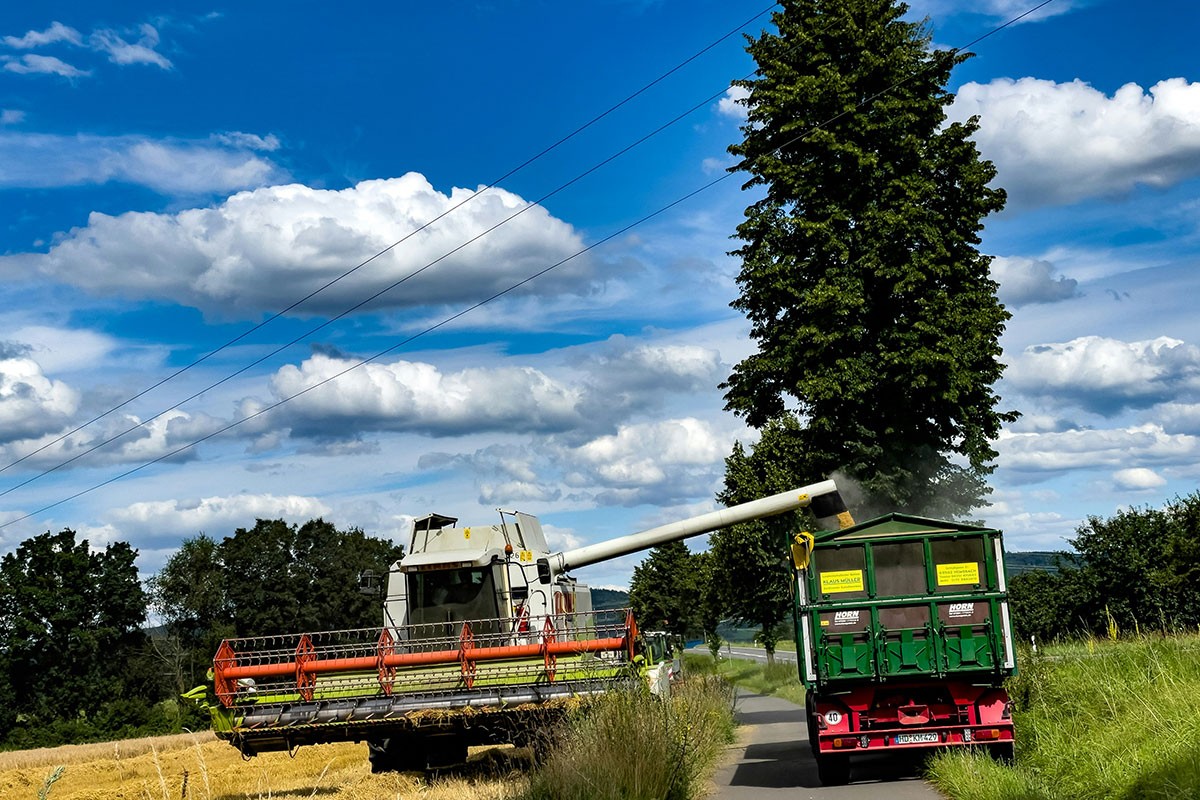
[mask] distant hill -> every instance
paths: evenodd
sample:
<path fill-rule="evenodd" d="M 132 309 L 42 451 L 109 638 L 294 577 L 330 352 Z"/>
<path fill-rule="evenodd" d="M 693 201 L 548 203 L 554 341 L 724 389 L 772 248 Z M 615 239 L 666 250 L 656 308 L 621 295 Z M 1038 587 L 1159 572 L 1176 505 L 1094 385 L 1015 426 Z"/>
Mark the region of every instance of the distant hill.
<path fill-rule="evenodd" d="M 593 610 L 601 610 L 627 608 L 629 605 L 629 596 L 627 592 L 616 590 L 597 588 L 591 588 Z"/>
<path fill-rule="evenodd" d="M 1057 557 L 1070 555 L 1061 551 L 1020 551 L 1018 552 L 1005 552 L 1004 556 L 1007 575 L 1012 576 L 1035 570 L 1042 570 L 1053 573 L 1058 571 L 1055 561 Z"/>

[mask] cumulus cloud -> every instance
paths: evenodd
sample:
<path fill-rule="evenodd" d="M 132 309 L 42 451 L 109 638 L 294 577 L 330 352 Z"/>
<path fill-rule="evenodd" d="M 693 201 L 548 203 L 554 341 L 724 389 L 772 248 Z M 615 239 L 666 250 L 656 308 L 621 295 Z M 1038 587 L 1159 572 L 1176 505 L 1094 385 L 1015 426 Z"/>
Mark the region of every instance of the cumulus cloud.
<path fill-rule="evenodd" d="M 26 115 L 25 111 L 14 109 L 0 109 L 0 125 L 6 126 L 20 123 L 25 119 Z"/>
<path fill-rule="evenodd" d="M 60 429 L 77 409 L 79 402 L 79 392 L 62 382 L 50 379 L 43 374 L 41 366 L 27 355 L 29 347 L 11 342 L 0 342 L 0 445 L 7 445 L 13 442 L 40 436 Z"/>
<path fill-rule="evenodd" d="M 48 74 L 71 78 L 81 77 L 91 75 L 90 71 L 82 70 L 56 57 L 30 53 L 17 58 L 6 56 L 2 57 L 6 71 L 24 75 L 35 74 Z"/>
<path fill-rule="evenodd" d="M 227 424 L 204 413 L 190 413 L 174 410 L 148 421 L 127 415 L 112 415 L 83 430 L 63 437 L 71 423 L 65 420 L 65 414 L 55 416 L 36 409 L 42 432 L 38 434 L 26 432 L 0 445 L 0 461 L 8 462 L 23 458 L 28 466 L 36 468 L 56 468 L 70 461 L 72 467 L 124 464 L 140 464 L 158 460 L 177 462 L 193 460 L 198 456 L 195 448 L 180 449 L 215 433 Z"/>
<path fill-rule="evenodd" d="M 645 409 L 654 405 L 665 395 L 697 392 L 715 388 L 729 371 L 716 350 L 694 345 L 644 345 L 628 346 L 622 337 L 616 337 L 609 343 L 618 350 L 586 360 L 580 364 L 591 375 L 586 380 L 587 395 L 584 401 L 586 417 L 595 420 L 610 420 L 617 413 Z"/>
<path fill-rule="evenodd" d="M 255 520 L 280 518 L 300 522 L 328 515 L 331 509 L 317 498 L 292 495 L 279 496 L 271 494 L 240 494 L 231 496 L 142 502 L 110 512 L 109 516 L 124 529 L 134 528 L 146 533 L 170 529 L 177 533 L 193 534 L 208 530 L 232 530 L 238 527 L 253 526 Z"/>
<path fill-rule="evenodd" d="M 609 487 L 596 493 L 597 501 L 605 505 L 636 505 L 649 502 L 657 503 L 680 502 L 708 492 L 723 470 L 723 460 L 731 448 L 733 437 L 718 431 L 707 421 L 689 417 L 620 426 L 616 434 L 598 437 L 583 445 L 559 453 L 565 468 L 569 469 L 568 482 L 577 487 Z"/>
<path fill-rule="evenodd" d="M 1136 342 L 1126 342 L 1098 336 L 1086 336 L 1063 343 L 1042 344 L 1026 348 L 1009 366 L 1005 380 L 1029 395 L 1043 395 L 1073 403 L 1090 411 L 1110 415 L 1126 408 L 1143 408 L 1200 391 L 1200 348 L 1168 337 Z"/>
<path fill-rule="evenodd" d="M 1150 463 L 1164 465 L 1193 463 L 1200 454 L 1200 438 L 1184 434 L 1169 434 L 1159 425 L 1151 423 L 1134 427 L 1102 430 L 1074 430 L 1055 433 L 1019 434 L 1003 432 L 996 442 L 1000 463 L 1008 470 L 1039 472 L 1053 472 L 1101 467 L 1124 467 L 1131 462 Z"/>
<path fill-rule="evenodd" d="M 0 187 L 42 188 L 123 182 L 142 185 L 164 194 L 189 195 L 229 192 L 284 180 L 287 174 L 277 165 L 243 146 L 234 147 L 219 141 L 155 140 L 140 136 L 60 135 L 9 131 L 0 133 L 0 160 L 6 167 L 0 174 Z M 136 247 L 136 242 L 125 241 L 118 246 Z"/>
<path fill-rule="evenodd" d="M 317 437 L 344 434 L 346 430 L 417 431 L 432 435 L 455 435 L 471 431 L 488 430 L 520 433 L 557 431 L 584 424 L 579 412 L 579 392 L 530 367 L 473 368 L 446 374 L 433 365 L 405 361 L 367 364 L 347 372 L 354 363 L 316 354 L 299 365 L 282 367 L 272 379 L 272 387 L 278 398 L 297 396 L 280 411 L 295 433 Z"/>
<path fill-rule="evenodd" d="M 744 123 L 748 117 L 748 110 L 745 102 L 750 96 L 749 90 L 740 86 L 731 86 L 717 104 L 716 110 L 719 115 L 729 117 Z"/>
<path fill-rule="evenodd" d="M 378 290 L 444 258 L 437 265 L 373 302 L 372 309 L 479 301 L 584 248 L 576 230 L 536 205 L 469 245 L 461 246 L 525 208 L 527 203 L 512 193 L 494 189 L 478 194 L 459 188 L 446 195 L 434 190 L 422 175 L 411 173 L 401 178 L 367 181 L 343 190 L 321 190 L 293 184 L 242 192 L 213 207 L 188 209 L 174 214 L 128 212 L 116 217 L 93 212 L 86 227 L 68 231 L 47 253 L 0 257 L 0 273 L 18 277 L 32 271 L 92 292 L 175 302 L 225 316 L 276 311 L 289 301 L 313 292 L 370 256 L 379 253 L 469 197 L 473 200 L 373 261 L 362 274 L 335 284 L 304 305 L 303 313 L 340 312 Z M 537 281 L 536 288 L 542 294 L 589 292 L 592 284 L 587 260 L 579 257 Z M 259 177 L 254 169 L 239 180 Z"/>
<path fill-rule="evenodd" d="M 1113 472 L 1113 478 L 1114 484 L 1118 489 L 1134 491 L 1153 489 L 1163 486 L 1167 483 L 1166 479 L 1149 468 L 1128 468 Z"/>
<path fill-rule="evenodd" d="M 981 126 L 975 137 L 983 155 L 997 164 L 997 183 L 1009 191 L 1010 207 L 1025 209 L 1045 205 L 1071 203 L 1090 197 L 1121 195 L 1141 185 L 1161 188 L 1200 175 L 1200 85 L 1179 77 L 1158 82 L 1147 91 L 1135 84 L 1126 84 L 1110 97 L 1080 80 L 1062 84 L 1028 77 L 1016 80 L 1001 78 L 987 84 L 969 83 L 960 88 L 948 115 L 955 121 L 978 115 Z"/>
<path fill-rule="evenodd" d="M 999 296 L 1004 303 L 1015 308 L 1032 304 L 1058 302 L 1079 296 L 1078 281 L 1061 275 L 1055 276 L 1055 266 L 1050 261 L 1017 257 L 995 257 L 991 265 L 992 276 L 999 284 Z"/>

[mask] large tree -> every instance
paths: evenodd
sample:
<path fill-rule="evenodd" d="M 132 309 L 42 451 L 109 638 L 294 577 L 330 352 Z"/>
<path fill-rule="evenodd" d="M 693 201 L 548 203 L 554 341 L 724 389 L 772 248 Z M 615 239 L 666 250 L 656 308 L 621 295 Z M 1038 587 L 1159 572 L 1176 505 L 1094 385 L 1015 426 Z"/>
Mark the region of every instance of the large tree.
<path fill-rule="evenodd" d="M 14 711 L 31 727 L 55 721 L 94 717 L 128 693 L 137 694 L 145 674 L 129 665 L 139 662 L 145 639 L 141 626 L 145 619 L 146 597 L 139 580 L 135 561 L 137 553 L 125 542 L 114 542 L 97 551 L 69 529 L 55 534 L 47 533 L 31 538 L 0 560 L 0 666 L 5 673 L 0 679 L 6 712 L 0 715 L 0 728 L 12 724 Z"/>
<path fill-rule="evenodd" d="M 252 529 L 239 529 L 217 547 L 224 577 L 225 600 L 238 636 L 266 635 L 377 626 L 382 625 L 381 597 L 363 595 L 359 590 L 359 576 L 366 571 L 385 575 L 391 564 L 402 555 L 402 547 L 364 534 L 356 529 L 342 531 L 320 518 L 296 527 L 281 520 L 259 520 Z"/>
<path fill-rule="evenodd" d="M 946 124 L 945 108 L 954 98 L 946 89 L 952 68 L 966 56 L 932 49 L 924 26 L 903 20 L 908 7 L 892 0 L 783 0 L 772 18 L 776 29 L 750 40 L 748 50 L 758 65 L 755 78 L 734 82 L 747 91 L 744 141 L 729 148 L 749 177 L 744 186 L 758 196 L 737 228 L 740 296 L 732 305 L 747 315 L 758 350 L 735 366 L 724 387 L 728 407 L 756 428 L 792 415 L 799 424 L 787 425 L 789 469 L 797 478 L 816 479 L 839 470 L 858 480 L 870 503 L 858 511 L 892 510 L 953 517 L 981 504 L 996 453 L 990 443 L 1014 413 L 997 411 L 998 398 L 991 388 L 1001 375 L 999 336 L 1009 315 L 998 300 L 987 257 L 977 250 L 983 217 L 1004 207 L 1004 191 L 989 186 L 996 169 L 980 156 L 971 138 L 977 122 Z"/>
<path fill-rule="evenodd" d="M 681 540 L 654 547 L 648 555 L 634 570 L 630 584 L 629 601 L 639 625 L 646 629 L 663 629 L 683 637 L 689 637 L 702 631 L 702 560 L 690 551 Z"/>

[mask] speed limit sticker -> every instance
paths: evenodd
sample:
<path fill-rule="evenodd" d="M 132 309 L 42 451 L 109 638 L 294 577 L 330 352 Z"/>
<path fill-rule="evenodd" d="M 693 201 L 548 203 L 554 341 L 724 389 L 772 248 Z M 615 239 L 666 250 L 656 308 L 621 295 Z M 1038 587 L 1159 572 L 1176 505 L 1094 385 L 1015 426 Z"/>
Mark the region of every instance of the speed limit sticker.
<path fill-rule="evenodd" d="M 842 716 L 840 712 L 832 709 L 824 714 L 824 718 L 827 724 L 834 726 L 838 725 L 842 721 Z"/>

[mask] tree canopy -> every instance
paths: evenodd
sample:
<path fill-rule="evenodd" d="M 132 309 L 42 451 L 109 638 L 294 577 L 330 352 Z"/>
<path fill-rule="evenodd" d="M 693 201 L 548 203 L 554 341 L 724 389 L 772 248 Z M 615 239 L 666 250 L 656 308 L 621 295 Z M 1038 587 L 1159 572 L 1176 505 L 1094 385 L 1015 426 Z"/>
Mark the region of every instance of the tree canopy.
<path fill-rule="evenodd" d="M 1164 508 L 1125 509 L 1109 518 L 1090 517 L 1070 541 L 1075 553 L 1063 554 L 1056 573 L 1034 572 L 1014 576 L 1010 587 L 1015 625 L 1021 638 L 1033 635 L 1042 640 L 1070 638 L 1081 635 L 1106 635 L 1110 632 L 1193 631 L 1200 625 L 1200 492 L 1168 503 Z"/>
<path fill-rule="evenodd" d="M 53 720 L 94 717 L 111 709 L 130 689 L 135 696 L 143 673 L 131 666 L 139 661 L 146 637 L 141 628 L 146 616 L 146 598 L 134 563 L 137 553 L 124 541 L 107 545 L 103 551 L 95 551 L 72 530 L 37 535 L 0 559 L 0 665 L 3 669 L 0 684 L 6 690 L 0 722 L 0 740 L 8 736 L 20 718 L 32 730 Z"/>
<path fill-rule="evenodd" d="M 996 172 L 971 141 L 977 121 L 946 124 L 945 108 L 954 98 L 945 88 L 952 69 L 965 55 L 932 51 L 923 26 L 903 20 L 907 7 L 893 0 L 785 0 L 772 17 L 776 30 L 750 40 L 748 50 L 758 64 L 755 77 L 734 83 L 747 91 L 744 141 L 729 147 L 756 196 L 737 230 L 740 296 L 732 305 L 746 314 L 758 350 L 736 365 L 724 385 L 727 407 L 758 429 L 787 416 L 795 419 L 775 432 L 790 438 L 786 453 L 792 475 L 815 480 L 839 471 L 859 481 L 869 503 L 859 512 L 892 511 L 953 517 L 981 504 L 996 453 L 989 443 L 1015 414 L 996 410 L 1000 398 L 991 389 L 1002 373 L 998 340 L 1009 315 L 998 300 L 987 257 L 977 250 L 983 217 L 1004 207 L 1004 191 L 989 186 Z"/>

